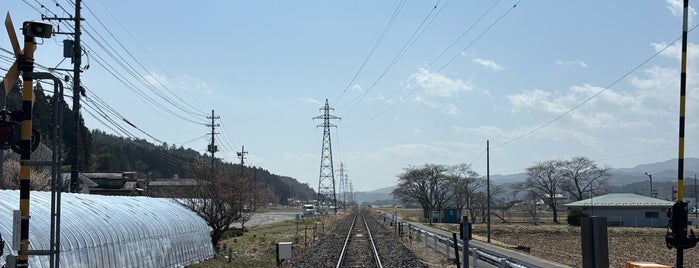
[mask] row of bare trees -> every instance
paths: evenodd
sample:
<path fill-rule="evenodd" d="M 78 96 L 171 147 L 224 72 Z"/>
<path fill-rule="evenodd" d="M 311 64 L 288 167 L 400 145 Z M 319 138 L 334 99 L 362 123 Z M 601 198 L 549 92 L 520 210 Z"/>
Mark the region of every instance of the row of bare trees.
<path fill-rule="evenodd" d="M 504 192 L 504 188 L 500 185 L 490 185 L 490 196 L 486 197 L 486 179 L 471 169 L 469 164 L 461 164 L 450 166 L 435 164 L 425 164 L 421 166 L 408 166 L 398 177 L 398 186 L 393 192 L 394 196 L 405 203 L 418 203 L 422 208 L 424 218 L 428 217 L 430 211 L 440 211 L 445 208 L 468 209 L 470 219 L 475 221 L 478 216 L 484 218 L 488 200 L 492 200 L 494 196 Z M 610 177 L 609 166 L 601 166 L 586 157 L 579 156 L 568 160 L 550 160 L 536 163 L 526 169 L 527 177 L 525 181 L 517 183 L 512 187 L 513 199 L 517 199 L 517 193 L 522 192 L 526 193 L 524 203 L 531 205 L 530 214 L 534 217 L 537 210 L 537 203 L 542 202 L 552 210 L 554 222 L 558 222 L 558 208 L 564 197 L 568 196 L 572 201 L 576 201 L 604 193 Z"/>
<path fill-rule="evenodd" d="M 405 203 L 416 202 L 422 207 L 424 217 L 427 218 L 430 211 L 439 211 L 446 208 L 453 208 L 461 210 L 468 209 L 471 219 L 474 221 L 479 214 L 485 213 L 486 196 L 485 192 L 486 180 L 476 172 L 472 170 L 470 166 L 466 164 L 462 164 L 450 166 L 435 164 L 426 164 L 422 166 L 410 166 L 404 169 L 404 172 L 398 175 L 398 187 L 393 191 L 393 195 Z M 500 193 L 502 188 L 500 186 L 491 188 L 491 196 Z"/>
<path fill-rule="evenodd" d="M 568 160 L 549 160 L 536 163 L 526 169 L 527 179 L 523 182 L 516 184 L 513 188 L 527 192 L 528 199 L 542 200 L 545 205 L 553 212 L 553 221 L 558 223 L 558 209 L 561 202 L 566 200 L 577 201 L 589 198 L 593 196 L 606 193 L 606 189 L 611 175 L 609 166 L 600 166 L 595 161 L 583 156 L 578 156 Z"/>

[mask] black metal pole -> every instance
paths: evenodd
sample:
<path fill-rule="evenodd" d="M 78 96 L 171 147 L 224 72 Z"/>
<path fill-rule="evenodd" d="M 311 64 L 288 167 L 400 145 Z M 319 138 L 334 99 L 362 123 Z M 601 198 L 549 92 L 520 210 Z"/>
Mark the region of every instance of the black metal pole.
<path fill-rule="evenodd" d="M 490 199 L 490 181 L 489 177 L 490 172 L 489 167 L 489 140 L 487 140 L 487 170 L 486 174 L 487 180 L 487 195 L 486 199 L 487 205 L 487 243 L 491 243 L 491 220 Z"/>

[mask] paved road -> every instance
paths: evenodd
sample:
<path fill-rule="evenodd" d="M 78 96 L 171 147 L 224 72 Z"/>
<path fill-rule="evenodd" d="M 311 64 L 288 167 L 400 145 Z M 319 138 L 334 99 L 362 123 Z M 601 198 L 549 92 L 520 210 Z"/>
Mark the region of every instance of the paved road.
<path fill-rule="evenodd" d="M 245 223 L 246 228 L 256 227 L 257 226 L 267 224 L 291 220 L 295 220 L 297 214 L 301 214 L 303 213 L 301 208 L 296 209 L 294 208 L 288 208 L 290 209 L 279 210 L 275 209 L 260 213 L 256 213 L 252 216 L 250 220 Z M 236 222 L 230 226 L 237 228 L 241 228 L 241 222 Z"/>
<path fill-rule="evenodd" d="M 527 254 L 517 251 L 509 249 L 496 246 L 492 244 L 487 243 L 475 240 L 470 240 L 469 242 L 470 246 L 474 246 L 486 249 L 492 251 L 524 261 L 542 267 L 560 268 L 564 268 L 571 267 L 565 265 L 556 263 L 546 260 Z M 432 226 L 422 223 L 415 222 L 411 222 L 411 224 L 416 225 L 431 232 L 437 233 L 449 237 L 452 235 L 451 233 L 440 229 L 434 228 Z M 483 262 L 479 262 L 479 267 Z"/>

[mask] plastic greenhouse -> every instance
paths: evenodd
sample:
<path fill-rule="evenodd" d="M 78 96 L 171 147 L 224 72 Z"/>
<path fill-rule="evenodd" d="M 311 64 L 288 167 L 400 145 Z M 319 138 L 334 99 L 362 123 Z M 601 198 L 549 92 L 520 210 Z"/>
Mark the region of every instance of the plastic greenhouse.
<path fill-rule="evenodd" d="M 63 193 L 61 197 L 60 256 L 60 267 L 180 267 L 213 257 L 213 251 L 209 234 L 209 228 L 203 220 L 194 213 L 170 200 L 145 197 L 108 196 Z M 30 250 L 48 250 L 50 246 L 50 215 L 51 193 L 32 191 L 30 198 L 30 223 L 29 232 Z M 3 256 L 0 260 L 0 265 L 4 265 L 6 256 L 12 253 L 13 210 L 19 210 L 19 190 L 0 190 L 0 233 L 5 241 Z M 49 256 L 29 256 L 30 267 L 49 267 Z"/>

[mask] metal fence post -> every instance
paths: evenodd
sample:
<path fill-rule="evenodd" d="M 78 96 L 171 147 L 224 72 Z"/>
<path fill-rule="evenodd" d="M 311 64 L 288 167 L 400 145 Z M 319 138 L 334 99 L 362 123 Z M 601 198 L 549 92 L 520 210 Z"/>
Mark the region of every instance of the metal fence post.
<path fill-rule="evenodd" d="M 447 241 L 444 243 L 445 247 L 446 256 L 447 260 L 451 259 L 450 248 L 451 245 L 450 245 L 449 241 Z"/>
<path fill-rule="evenodd" d="M 479 254 L 477 249 L 473 249 L 472 252 L 473 266 L 471 267 L 477 268 L 478 266 L 478 262 Z"/>
<path fill-rule="evenodd" d="M 438 238 L 436 234 L 433 234 L 434 240 L 434 246 L 433 248 L 435 253 L 438 252 L 437 244 L 438 242 Z"/>

